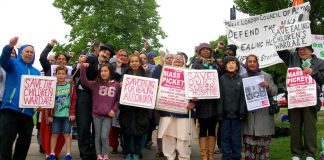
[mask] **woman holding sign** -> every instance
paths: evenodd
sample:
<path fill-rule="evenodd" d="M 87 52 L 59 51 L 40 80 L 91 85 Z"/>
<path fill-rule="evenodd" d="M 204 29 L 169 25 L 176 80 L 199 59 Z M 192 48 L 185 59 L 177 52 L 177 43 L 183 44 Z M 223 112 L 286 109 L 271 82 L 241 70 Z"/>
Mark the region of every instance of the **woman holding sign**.
<path fill-rule="evenodd" d="M 176 156 L 176 150 L 178 153 L 178 159 L 183 160 L 190 158 L 189 144 L 190 138 L 197 139 L 197 133 L 194 123 L 195 125 L 193 118 L 189 124 L 189 114 L 182 114 L 170 112 L 162 111 L 160 113 L 161 116 L 159 125 L 158 138 L 162 138 L 162 145 L 163 149 L 162 150 L 164 155 L 166 156 L 168 160 L 175 160 Z M 184 53 L 178 53 L 175 57 L 172 64 L 173 66 L 186 68 L 185 64 L 188 58 Z M 196 105 L 192 102 L 190 102 L 187 107 L 189 111 Z M 192 131 L 191 135 L 189 135 L 190 131 Z"/>
<path fill-rule="evenodd" d="M 269 110 L 268 106 L 263 108 L 259 109 L 248 112 L 246 121 L 244 121 L 243 140 L 245 147 L 245 160 L 261 159 L 266 160 L 270 160 L 270 147 L 271 137 L 274 133 L 274 114 L 269 114 Z M 271 75 L 267 73 L 260 70 L 259 67 L 259 63 L 258 58 L 254 55 L 250 55 L 246 57 L 245 67 L 248 73 L 243 74 L 243 77 L 250 77 L 254 76 L 263 75 L 265 80 L 265 81 L 259 84 L 259 86 L 267 89 L 268 96 L 271 97 L 277 94 L 277 87 L 274 83 Z"/>
<path fill-rule="evenodd" d="M 216 140 L 216 136 L 215 132 L 217 120 L 216 115 L 216 108 L 217 108 L 216 104 L 217 100 L 213 99 L 203 99 L 205 100 L 200 100 L 193 103 L 197 104 L 195 105 L 198 121 L 200 126 L 199 129 L 200 129 L 199 134 L 199 141 L 201 153 L 201 159 L 204 160 L 210 159 L 214 159 L 214 152 Z M 220 73 L 220 68 L 217 64 L 212 55 L 212 50 L 209 44 L 205 43 L 201 43 L 197 48 L 197 53 L 198 53 L 197 57 L 192 61 L 194 61 L 191 67 L 191 68 L 196 69 L 209 69 L 218 70 L 218 73 Z M 208 144 L 208 148 L 206 148 L 207 143 Z"/>
<path fill-rule="evenodd" d="M 317 112 L 320 108 L 320 104 L 319 95 L 321 86 L 324 84 L 324 61 L 318 58 L 312 54 L 313 50 L 312 46 L 307 46 L 305 47 L 300 47 L 296 49 L 296 52 L 292 53 L 287 50 L 281 51 L 277 51 L 279 56 L 285 63 L 289 68 L 298 67 L 304 71 L 302 73 L 309 75 L 316 81 L 317 91 L 317 104 L 312 106 L 307 106 L 300 108 L 293 108 L 288 110 L 290 120 L 291 128 L 291 136 L 290 145 L 292 157 L 292 160 L 298 160 L 302 158 L 305 153 L 306 155 L 306 160 L 314 160 L 316 156 L 316 152 L 317 146 L 316 142 L 317 138 L 316 124 L 317 118 Z M 288 108 L 290 107 L 288 104 Z"/>
<path fill-rule="evenodd" d="M 141 152 L 141 148 L 143 141 L 144 135 L 148 132 L 149 126 L 149 119 L 151 116 L 149 110 L 147 109 L 134 106 L 122 105 L 120 105 L 120 111 L 119 120 L 124 140 L 124 148 L 126 155 L 126 159 L 129 160 L 133 160 L 131 159 L 137 160 L 139 159 Z M 125 74 L 134 75 L 136 76 L 147 77 L 146 71 L 144 69 L 141 65 L 140 57 L 137 55 L 131 55 L 129 64 L 130 68 L 125 71 Z"/>
<path fill-rule="evenodd" d="M 37 69 L 32 66 L 34 62 L 35 58 L 35 52 L 33 46 L 27 44 L 20 47 L 18 51 L 18 55 L 17 59 L 10 58 L 11 53 L 18 41 L 18 37 L 15 37 L 10 40 L 9 44 L 4 47 L 0 59 L 0 65 L 6 72 L 5 92 L 2 101 L 3 102 L 0 109 L 0 137 L 1 141 L 0 146 L 0 159 L 7 160 L 13 159 L 16 160 L 22 160 L 26 159 L 29 148 L 31 141 L 32 135 L 32 131 L 34 126 L 32 117 L 34 112 L 32 108 L 20 108 L 19 104 L 20 92 L 20 83 L 22 75 L 40 75 L 40 73 Z M 12 154 L 13 143 L 16 141 L 14 154 Z"/>

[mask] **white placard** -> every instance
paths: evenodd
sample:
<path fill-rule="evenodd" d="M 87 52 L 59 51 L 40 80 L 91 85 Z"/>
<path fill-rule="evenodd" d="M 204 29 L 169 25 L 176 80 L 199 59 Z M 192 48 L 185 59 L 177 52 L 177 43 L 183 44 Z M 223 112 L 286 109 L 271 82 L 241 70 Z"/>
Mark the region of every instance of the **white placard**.
<path fill-rule="evenodd" d="M 72 70 L 73 70 L 72 66 L 65 66 L 68 70 L 68 74 L 66 80 L 67 82 L 71 80 L 69 79 L 73 78 L 71 77 L 72 75 Z M 60 65 L 51 65 L 51 75 L 52 77 L 56 77 L 56 68 Z"/>
<path fill-rule="evenodd" d="M 248 111 L 250 111 L 262 108 L 269 107 L 270 105 L 266 88 L 261 87 L 259 84 L 264 81 L 264 75 L 259 75 L 261 76 L 256 76 L 245 78 L 243 78 L 243 83 L 245 98 L 247 106 Z"/>
<path fill-rule="evenodd" d="M 186 69 L 184 79 L 185 77 L 185 84 L 186 98 L 189 99 L 195 98 L 200 99 L 215 99 L 220 98 L 219 85 L 219 80 L 217 70 L 187 70 Z"/>
<path fill-rule="evenodd" d="M 123 79 L 122 86 L 120 101 L 120 104 L 129 105 L 143 108 L 154 109 L 156 100 L 156 97 L 158 85 L 158 80 L 156 79 L 144 77 L 129 75 L 125 74 Z"/>
<path fill-rule="evenodd" d="M 288 109 L 297 108 L 307 107 L 316 105 L 317 103 L 317 94 L 316 81 L 309 75 L 302 71 L 302 69 L 298 67 L 294 68 L 288 68 L 286 82 L 288 94 Z"/>
<path fill-rule="evenodd" d="M 314 54 L 319 58 L 324 60 L 324 35 L 312 35 L 312 47 L 314 50 L 313 54 Z"/>
<path fill-rule="evenodd" d="M 19 107 L 22 108 L 36 108 L 40 107 L 45 108 L 53 108 L 55 104 L 55 97 L 56 93 L 57 79 L 56 77 L 40 76 L 22 75 L 21 79 L 21 83 L 19 101 Z"/>
<path fill-rule="evenodd" d="M 157 103 L 155 109 L 160 110 L 178 113 L 184 113 L 184 114 L 188 113 L 187 106 L 189 102 L 186 98 L 185 96 L 185 92 L 184 75 L 185 69 L 181 68 L 172 67 L 166 66 L 167 67 L 163 67 L 161 74 L 160 82 L 159 87 L 157 99 Z"/>

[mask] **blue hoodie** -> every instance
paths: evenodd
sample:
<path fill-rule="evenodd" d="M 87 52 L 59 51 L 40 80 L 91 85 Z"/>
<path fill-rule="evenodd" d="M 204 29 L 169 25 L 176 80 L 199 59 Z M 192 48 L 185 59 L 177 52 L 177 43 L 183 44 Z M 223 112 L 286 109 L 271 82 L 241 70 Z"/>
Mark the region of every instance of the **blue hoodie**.
<path fill-rule="evenodd" d="M 11 58 L 10 57 L 12 50 L 7 44 L 3 49 L 0 59 L 0 64 L 2 68 L 6 71 L 6 78 L 4 95 L 2 101 L 2 105 L 0 109 L 0 110 L 5 109 L 9 109 L 22 113 L 26 115 L 31 116 L 33 115 L 33 109 L 27 108 L 29 109 L 25 109 L 19 108 L 19 102 L 20 86 L 21 76 L 24 75 L 40 75 L 40 73 L 37 69 L 32 66 L 34 62 L 35 56 L 33 57 L 32 61 L 28 64 L 24 62 L 22 58 L 21 51 L 25 48 L 32 45 L 24 45 L 20 47 L 18 51 L 18 55 L 17 59 Z"/>

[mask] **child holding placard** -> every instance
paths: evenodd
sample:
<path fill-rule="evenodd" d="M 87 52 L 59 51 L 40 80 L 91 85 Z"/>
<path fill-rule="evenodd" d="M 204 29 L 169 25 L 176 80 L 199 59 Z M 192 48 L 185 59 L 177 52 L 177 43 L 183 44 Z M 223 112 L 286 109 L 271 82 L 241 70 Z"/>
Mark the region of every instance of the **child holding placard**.
<path fill-rule="evenodd" d="M 241 131 L 242 123 L 241 121 L 246 117 L 247 111 L 245 99 L 244 95 L 242 78 L 238 72 L 240 66 L 239 62 L 236 58 L 232 56 L 227 56 L 224 61 L 224 65 L 226 72 L 220 79 L 220 99 L 217 112 L 219 118 L 222 119 L 221 130 L 221 137 L 222 159 L 225 160 L 230 159 L 237 160 L 241 160 L 242 140 L 242 135 Z"/>
<path fill-rule="evenodd" d="M 57 88 L 55 100 L 56 100 L 54 109 L 51 109 L 50 113 L 49 114 L 49 121 L 52 122 L 52 131 L 50 149 L 51 147 L 51 153 L 48 159 L 50 160 L 54 160 L 55 158 L 55 148 L 57 141 L 58 136 L 60 132 L 62 132 L 64 136 L 66 147 L 67 154 L 66 155 L 65 160 L 70 160 L 72 159 L 71 152 L 71 138 L 70 134 L 71 130 L 71 121 L 75 120 L 75 115 L 76 95 L 76 91 L 75 89 L 70 83 L 66 82 L 67 75 L 68 69 L 63 65 L 61 65 L 56 68 L 57 84 Z"/>
<path fill-rule="evenodd" d="M 109 151 L 109 147 L 108 134 L 112 123 L 112 119 L 118 111 L 119 105 L 119 100 L 121 88 L 119 83 L 113 80 L 114 79 L 113 74 L 114 73 L 111 65 L 107 64 L 101 64 L 99 69 L 99 73 L 95 81 L 88 81 L 86 74 L 86 70 L 89 66 L 89 63 L 83 63 L 81 67 L 81 73 L 80 71 L 81 79 L 81 83 L 86 87 L 90 89 L 92 93 L 92 99 L 93 103 L 92 110 L 92 114 L 94 123 L 95 133 L 95 145 L 97 157 L 97 160 L 109 160 L 108 155 Z"/>

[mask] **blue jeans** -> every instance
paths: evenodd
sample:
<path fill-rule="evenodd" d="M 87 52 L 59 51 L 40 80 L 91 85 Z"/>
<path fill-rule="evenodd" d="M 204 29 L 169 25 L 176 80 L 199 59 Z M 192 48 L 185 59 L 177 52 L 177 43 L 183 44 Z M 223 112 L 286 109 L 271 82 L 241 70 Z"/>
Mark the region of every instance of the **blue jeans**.
<path fill-rule="evenodd" d="M 71 130 L 71 124 L 69 120 L 69 117 L 53 117 L 52 132 L 52 134 L 58 134 L 62 132 L 64 134 L 70 134 Z"/>
<path fill-rule="evenodd" d="M 239 160 L 241 159 L 242 143 L 242 135 L 241 120 L 239 119 L 224 119 L 222 120 L 221 131 L 221 136 L 222 134 L 221 140 L 222 156 L 222 160 Z"/>

